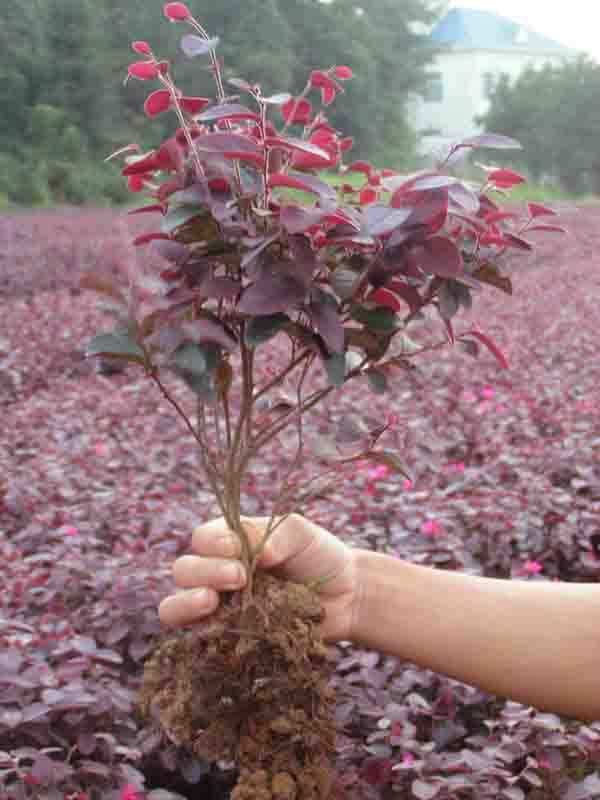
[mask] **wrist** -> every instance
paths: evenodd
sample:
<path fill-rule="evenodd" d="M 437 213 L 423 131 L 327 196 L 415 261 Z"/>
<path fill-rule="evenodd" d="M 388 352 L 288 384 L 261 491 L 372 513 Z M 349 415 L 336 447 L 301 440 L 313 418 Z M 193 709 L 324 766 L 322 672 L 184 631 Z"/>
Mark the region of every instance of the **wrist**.
<path fill-rule="evenodd" d="M 374 631 L 380 622 L 381 603 L 389 603 L 390 598 L 382 597 L 382 584 L 386 584 L 385 575 L 389 572 L 391 561 L 395 564 L 399 560 L 389 556 L 364 549 L 356 549 L 354 553 L 356 577 L 356 587 L 354 607 L 351 622 L 349 639 L 359 645 L 371 646 Z"/>

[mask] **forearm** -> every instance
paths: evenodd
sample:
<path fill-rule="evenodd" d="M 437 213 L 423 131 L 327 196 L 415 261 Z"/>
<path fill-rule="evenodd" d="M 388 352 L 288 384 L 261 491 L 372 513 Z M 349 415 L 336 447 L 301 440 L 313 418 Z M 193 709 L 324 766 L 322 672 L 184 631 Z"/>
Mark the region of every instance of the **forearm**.
<path fill-rule="evenodd" d="M 367 648 L 379 650 L 503 697 L 545 710 L 582 720 L 600 720 L 600 585 L 497 580 L 419 566 L 393 557 L 362 550 L 357 552 L 357 562 L 362 589 L 353 632 L 353 641 Z"/>

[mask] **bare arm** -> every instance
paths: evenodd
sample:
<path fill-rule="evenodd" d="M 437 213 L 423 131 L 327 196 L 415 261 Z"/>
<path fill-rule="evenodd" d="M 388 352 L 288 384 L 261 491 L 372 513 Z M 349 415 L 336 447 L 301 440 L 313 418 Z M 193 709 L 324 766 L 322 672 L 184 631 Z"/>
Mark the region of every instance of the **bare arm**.
<path fill-rule="evenodd" d="M 361 550 L 356 552 L 359 588 L 351 637 L 360 646 L 382 651 L 498 695 L 545 710 L 586 721 L 600 720 L 600 585 L 534 582 L 485 578 L 423 567 L 386 555 Z"/>

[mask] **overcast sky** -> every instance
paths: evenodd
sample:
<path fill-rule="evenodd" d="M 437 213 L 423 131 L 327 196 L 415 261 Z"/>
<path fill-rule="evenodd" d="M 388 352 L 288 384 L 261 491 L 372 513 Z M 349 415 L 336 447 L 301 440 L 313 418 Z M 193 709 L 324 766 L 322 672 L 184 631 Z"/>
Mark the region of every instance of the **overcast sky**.
<path fill-rule="evenodd" d="M 555 2 L 551 0 L 451 0 L 450 7 L 463 7 L 478 8 L 493 11 L 527 26 L 568 46 L 580 49 L 600 60 L 600 4 L 595 0 L 568 0 L 568 2 Z"/>

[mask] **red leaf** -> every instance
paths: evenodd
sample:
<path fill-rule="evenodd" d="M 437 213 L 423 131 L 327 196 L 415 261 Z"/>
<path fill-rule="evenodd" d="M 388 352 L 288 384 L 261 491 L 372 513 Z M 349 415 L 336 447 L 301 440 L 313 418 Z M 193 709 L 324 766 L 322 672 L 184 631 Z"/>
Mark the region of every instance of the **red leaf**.
<path fill-rule="evenodd" d="M 164 5 L 163 12 L 165 17 L 171 21 L 184 21 L 191 18 L 191 13 L 186 5 L 181 2 L 170 2 Z"/>
<path fill-rule="evenodd" d="M 158 66 L 153 62 L 143 61 L 141 62 L 136 62 L 128 66 L 128 74 L 132 77 L 142 80 L 149 80 L 157 78 L 159 74 Z"/>
<path fill-rule="evenodd" d="M 182 169 L 184 164 L 184 160 L 182 152 L 174 137 L 163 142 L 156 154 L 156 163 L 159 169 L 163 171 L 178 171 Z"/>
<path fill-rule="evenodd" d="M 150 118 L 168 110 L 171 105 L 171 93 L 167 90 L 158 90 L 149 95 L 145 102 L 144 107 L 145 112 Z"/>
<path fill-rule="evenodd" d="M 381 288 L 369 294 L 367 300 L 377 303 L 377 305 L 386 307 L 396 312 L 401 310 L 401 304 L 395 294 L 387 289 Z"/>
<path fill-rule="evenodd" d="M 181 176 L 176 176 L 164 182 L 160 187 L 157 194 L 157 198 L 163 203 L 170 195 L 183 188 L 183 184 Z"/>
<path fill-rule="evenodd" d="M 306 98 L 292 98 L 280 107 L 280 111 L 285 122 L 292 124 L 307 124 L 310 120 L 312 112 L 312 104 Z"/>
<path fill-rule="evenodd" d="M 353 72 L 351 68 L 347 66 L 336 66 L 334 69 L 334 76 L 340 80 L 347 80 L 353 78 Z"/>
<path fill-rule="evenodd" d="M 346 137 L 341 139 L 339 144 L 341 152 L 346 152 L 353 148 L 354 143 L 354 139 L 351 137 Z"/>
<path fill-rule="evenodd" d="M 134 41 L 131 45 L 133 51 L 139 54 L 146 55 L 151 55 L 151 47 L 147 42 L 143 41 Z"/>
<path fill-rule="evenodd" d="M 347 168 L 348 171 L 354 171 L 361 172 L 368 176 L 370 175 L 373 170 L 373 168 L 371 164 L 365 161 L 359 161 L 352 162 Z"/>
<path fill-rule="evenodd" d="M 151 233 L 146 233 L 139 236 L 134 239 L 133 244 L 135 246 L 140 246 L 156 240 L 169 240 L 170 242 L 170 237 L 166 234 L 155 232 Z"/>
<path fill-rule="evenodd" d="M 323 71 L 319 70 L 315 70 L 311 72 L 309 80 L 310 84 L 313 88 L 326 89 L 332 89 L 336 92 L 343 91 L 342 86 L 335 81 L 330 75 Z"/>
<path fill-rule="evenodd" d="M 550 232 L 565 233 L 567 232 L 565 228 L 561 226 L 549 224 L 537 224 L 527 228 L 527 231 L 543 231 Z"/>
<path fill-rule="evenodd" d="M 360 193 L 359 197 L 359 201 L 361 205 L 366 205 L 374 202 L 378 199 L 378 195 L 377 191 L 371 188 L 364 188 Z"/>
<path fill-rule="evenodd" d="M 508 219 L 513 219 L 518 218 L 518 213 L 510 212 L 499 210 L 500 211 L 492 212 L 488 213 L 485 217 L 485 222 L 490 225 L 503 220 Z"/>
<path fill-rule="evenodd" d="M 509 364 L 505 356 L 492 339 L 485 334 L 477 330 L 470 330 L 468 335 L 478 339 L 496 358 L 503 368 L 507 369 L 509 368 Z"/>
<path fill-rule="evenodd" d="M 323 87 L 321 90 L 321 97 L 322 103 L 326 106 L 331 105 L 335 99 L 337 92 L 335 88 L 329 87 Z"/>
<path fill-rule="evenodd" d="M 129 164 L 123 168 L 122 173 L 123 176 L 127 177 L 131 175 L 138 175 L 152 172 L 157 170 L 159 167 L 155 153 L 152 154 L 143 158 L 137 160 Z"/>
<path fill-rule="evenodd" d="M 132 175 L 128 177 L 128 187 L 131 192 L 136 193 L 143 191 L 145 187 L 145 181 L 153 176 L 146 174 L 141 174 L 139 175 Z"/>
<path fill-rule="evenodd" d="M 534 218 L 542 216 L 556 216 L 557 212 L 541 204 L 530 202 L 528 205 L 528 211 L 531 218 Z"/>
<path fill-rule="evenodd" d="M 210 101 L 208 98 L 196 97 L 189 97 L 186 96 L 179 98 L 179 104 L 181 108 L 191 114 L 197 114 L 201 112 L 209 105 Z"/>
<path fill-rule="evenodd" d="M 491 171 L 488 175 L 488 180 L 499 188 L 511 188 L 516 185 L 526 182 L 526 179 L 521 175 L 509 169 L 499 169 Z"/>
<path fill-rule="evenodd" d="M 209 180 L 208 184 L 211 191 L 216 192 L 227 192 L 230 187 L 229 182 L 225 178 L 221 177 L 217 177 Z"/>
<path fill-rule="evenodd" d="M 284 173 L 275 173 L 270 175 L 268 183 L 270 188 L 277 188 L 281 187 L 295 189 L 297 190 L 319 194 L 315 189 L 301 179 L 289 175 Z"/>
<path fill-rule="evenodd" d="M 150 213 L 157 212 L 164 213 L 163 205 L 157 204 L 152 204 L 128 211 L 128 215 L 135 215 L 145 213 Z"/>
<path fill-rule="evenodd" d="M 505 233 L 504 238 L 508 246 L 513 246 L 517 248 L 525 251 L 529 251 L 533 250 L 533 246 L 531 243 L 524 239 L 511 233 Z"/>

